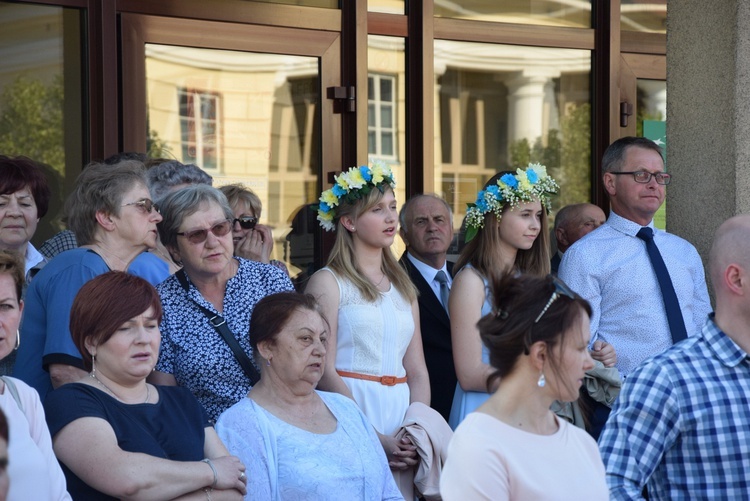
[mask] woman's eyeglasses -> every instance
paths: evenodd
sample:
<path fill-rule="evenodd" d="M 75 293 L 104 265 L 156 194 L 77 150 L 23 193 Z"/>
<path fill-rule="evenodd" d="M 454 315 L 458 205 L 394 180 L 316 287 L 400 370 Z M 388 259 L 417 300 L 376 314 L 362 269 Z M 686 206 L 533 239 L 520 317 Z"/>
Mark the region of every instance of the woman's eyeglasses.
<path fill-rule="evenodd" d="M 225 221 L 218 223 L 207 229 L 201 229 L 184 232 L 176 232 L 177 235 L 186 237 L 189 242 L 193 244 L 198 244 L 202 243 L 207 239 L 209 231 L 217 237 L 222 237 L 228 234 L 231 230 L 233 222 L 229 220 L 225 220 Z"/>
<path fill-rule="evenodd" d="M 154 209 L 158 214 L 159 210 L 158 205 L 149 199 L 142 199 L 137 201 L 128 203 L 122 205 L 122 207 L 129 206 L 136 206 L 140 208 L 147 213 L 151 213 Z"/>
<path fill-rule="evenodd" d="M 232 222 L 233 227 L 235 223 L 239 223 L 240 227 L 246 230 L 253 229 L 256 225 L 258 221 L 256 217 L 252 216 L 240 216 L 239 218 L 235 218 Z"/>
<path fill-rule="evenodd" d="M 536 318 L 534 322 L 536 325 L 543 316 L 554 302 L 556 300 L 560 297 L 565 296 L 571 299 L 575 299 L 576 297 L 575 293 L 563 282 L 557 278 L 553 276 L 552 281 L 555 287 L 555 289 L 550 298 L 541 312 Z"/>

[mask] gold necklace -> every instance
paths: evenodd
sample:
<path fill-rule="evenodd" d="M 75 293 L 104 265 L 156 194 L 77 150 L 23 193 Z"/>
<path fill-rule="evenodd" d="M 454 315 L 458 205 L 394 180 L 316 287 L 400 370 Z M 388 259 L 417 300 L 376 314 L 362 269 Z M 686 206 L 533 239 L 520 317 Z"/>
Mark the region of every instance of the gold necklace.
<path fill-rule="evenodd" d="M 118 400 L 122 402 L 128 404 L 114 392 L 105 384 L 92 372 L 89 377 L 91 377 L 100 384 L 114 397 Z M 150 395 L 150 388 L 147 382 L 146 385 L 147 392 L 146 393 L 146 397 L 143 403 L 147 403 L 149 399 Z"/>

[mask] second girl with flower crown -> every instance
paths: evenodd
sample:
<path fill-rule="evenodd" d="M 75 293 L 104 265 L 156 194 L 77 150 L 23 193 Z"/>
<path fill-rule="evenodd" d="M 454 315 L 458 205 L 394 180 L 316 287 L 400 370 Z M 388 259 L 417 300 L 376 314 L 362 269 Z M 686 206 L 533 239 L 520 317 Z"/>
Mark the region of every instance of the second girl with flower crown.
<path fill-rule="evenodd" d="M 489 364 L 488 353 L 482 344 L 476 322 L 490 312 L 492 303 L 488 285 L 508 273 L 526 273 L 545 277 L 550 271 L 547 214 L 549 210 L 549 195 L 558 191 L 556 182 L 547 175 L 545 166 L 530 164 L 526 170 L 518 169 L 516 173 L 502 172 L 493 177 L 478 195 L 476 202 L 468 208 L 466 218 L 466 244 L 454 268 L 455 274 L 449 300 L 453 354 L 458 381 L 449 421 L 454 430 L 465 416 L 486 401 L 489 396 L 487 382 L 494 370 Z"/>
<path fill-rule="evenodd" d="M 353 398 L 377 431 L 392 470 L 407 470 L 417 463 L 415 447 L 407 440 L 398 440 L 393 436 L 400 426 L 410 402 L 421 402 L 429 406 L 430 398 L 429 380 L 423 353 L 415 288 L 408 275 L 398 263 L 390 249 L 398 229 L 397 205 L 393 189 L 395 185 L 392 172 L 385 165 L 352 168 L 337 177 L 335 186 L 321 195 L 318 216 L 323 228 L 336 231 L 336 239 L 326 267 L 312 276 L 305 291 L 317 298 L 331 324 L 325 372 L 319 384 L 319 389 L 337 392 Z"/>

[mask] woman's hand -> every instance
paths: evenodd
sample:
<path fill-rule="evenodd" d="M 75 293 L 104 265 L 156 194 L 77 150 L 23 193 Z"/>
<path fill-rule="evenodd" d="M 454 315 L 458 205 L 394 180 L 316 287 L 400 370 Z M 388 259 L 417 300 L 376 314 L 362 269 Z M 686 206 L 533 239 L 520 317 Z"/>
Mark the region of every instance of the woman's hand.
<path fill-rule="evenodd" d="M 224 490 L 227 489 L 236 489 L 244 495 L 246 492 L 247 479 L 245 473 L 246 467 L 237 456 L 222 456 L 210 460 L 216 471 L 217 482 L 215 488 Z"/>
<path fill-rule="evenodd" d="M 592 358 L 603 363 L 605 367 L 612 367 L 616 364 L 617 358 L 614 348 L 612 345 L 603 341 L 595 341 L 591 351 Z"/>
<path fill-rule="evenodd" d="M 238 241 L 235 248 L 235 254 L 240 257 L 247 259 L 261 262 L 267 264 L 270 262 L 270 258 L 273 247 L 273 239 L 271 230 L 268 226 L 257 224 L 254 229 L 249 232 L 246 237 Z"/>
<path fill-rule="evenodd" d="M 408 438 L 404 437 L 400 439 L 390 436 L 383 435 L 378 432 L 378 437 L 385 451 L 389 466 L 393 470 L 405 470 L 413 467 L 417 465 L 419 461 L 417 457 L 416 446 L 414 446 Z"/>

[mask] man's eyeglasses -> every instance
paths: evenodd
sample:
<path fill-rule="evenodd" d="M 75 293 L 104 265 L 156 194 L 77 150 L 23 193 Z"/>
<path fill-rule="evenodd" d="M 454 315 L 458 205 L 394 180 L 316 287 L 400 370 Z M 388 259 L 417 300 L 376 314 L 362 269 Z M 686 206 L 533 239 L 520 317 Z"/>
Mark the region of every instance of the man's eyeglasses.
<path fill-rule="evenodd" d="M 186 237 L 189 242 L 193 244 L 198 244 L 202 243 L 207 239 L 209 231 L 217 237 L 222 237 L 228 234 L 231 230 L 233 224 L 229 219 L 212 226 L 210 229 L 201 229 L 184 232 L 176 232 L 177 235 Z"/>
<path fill-rule="evenodd" d="M 556 300 L 560 297 L 565 296 L 571 299 L 575 299 L 576 297 L 575 293 L 563 282 L 556 277 L 552 276 L 552 281 L 555 287 L 555 289 L 545 306 L 538 316 L 536 318 L 534 322 L 536 325 L 539 321 L 548 310 L 554 302 Z"/>
<path fill-rule="evenodd" d="M 252 216 L 240 216 L 239 218 L 235 218 L 232 222 L 233 227 L 235 223 L 239 223 L 240 227 L 246 230 L 253 229 L 256 225 L 258 221 L 256 217 Z"/>
<path fill-rule="evenodd" d="M 154 210 L 159 213 L 159 209 L 158 205 L 149 199 L 142 199 L 137 201 L 128 203 L 122 205 L 122 207 L 129 206 L 136 206 L 142 209 L 147 213 L 151 213 L 153 209 Z"/>
<path fill-rule="evenodd" d="M 652 173 L 645 171 L 610 171 L 609 174 L 620 175 L 633 175 L 634 180 L 638 183 L 645 184 L 649 183 L 653 175 L 658 185 L 668 185 L 671 180 L 671 175 L 667 173 Z"/>

